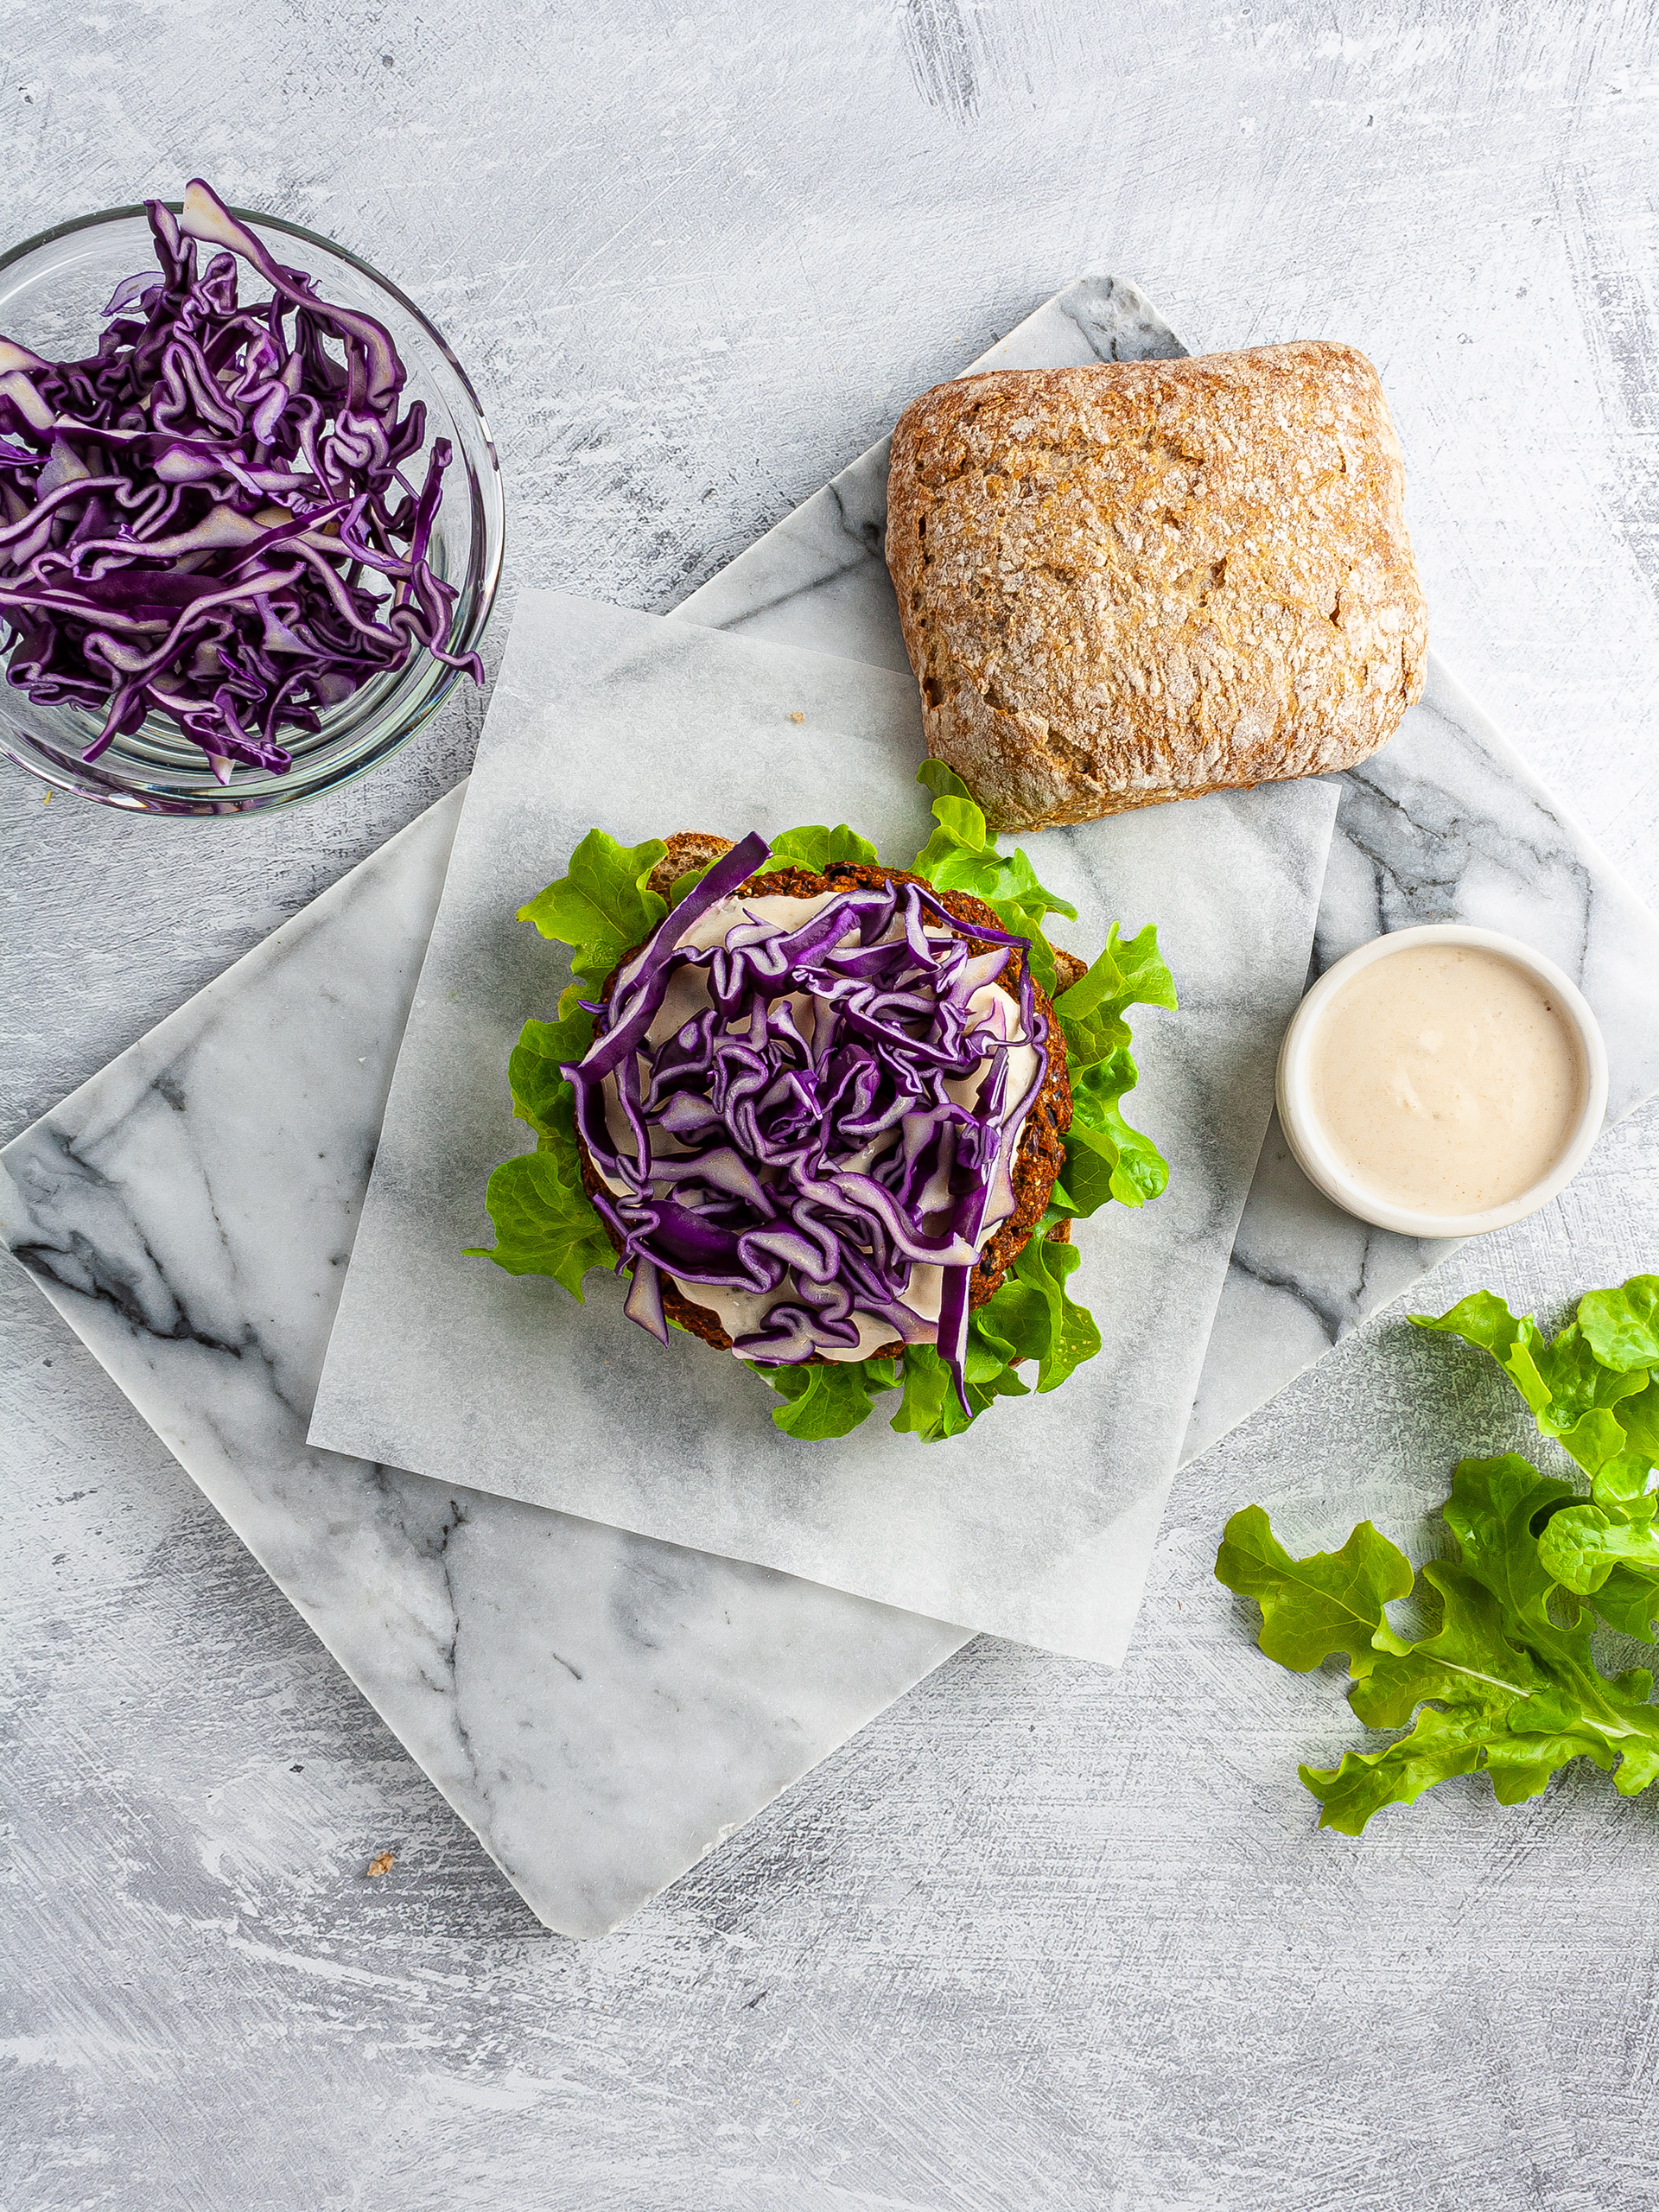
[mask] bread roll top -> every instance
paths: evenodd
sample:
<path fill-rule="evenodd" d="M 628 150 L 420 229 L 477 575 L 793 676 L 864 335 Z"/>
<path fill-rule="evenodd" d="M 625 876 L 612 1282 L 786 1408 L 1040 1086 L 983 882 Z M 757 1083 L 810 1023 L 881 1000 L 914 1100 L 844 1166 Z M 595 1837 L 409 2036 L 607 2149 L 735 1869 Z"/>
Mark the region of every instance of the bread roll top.
<path fill-rule="evenodd" d="M 1009 830 L 1080 821 L 1154 803 L 1350 766 L 1383 744 L 1423 688 L 1427 614 L 1405 526 L 1403 460 L 1376 372 L 1363 354 L 1338 343 L 1301 341 L 1192 359 L 982 374 L 935 388 L 907 408 L 893 437 L 887 548 L 907 648 L 921 689 L 928 748 L 962 776 L 994 824 Z"/>

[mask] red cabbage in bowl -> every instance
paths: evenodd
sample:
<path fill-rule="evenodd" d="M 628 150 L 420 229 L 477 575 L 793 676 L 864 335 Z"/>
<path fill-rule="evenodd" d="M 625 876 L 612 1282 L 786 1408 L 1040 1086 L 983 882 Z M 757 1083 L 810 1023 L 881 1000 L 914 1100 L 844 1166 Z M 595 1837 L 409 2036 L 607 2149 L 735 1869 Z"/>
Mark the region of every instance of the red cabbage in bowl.
<path fill-rule="evenodd" d="M 388 331 L 371 315 L 321 301 L 308 275 L 281 264 L 200 180 L 194 180 L 177 218 L 159 201 L 146 202 L 160 270 L 129 276 L 112 295 L 97 352 L 79 362 L 51 363 L 0 336 L 0 614 L 12 638 L 7 678 L 41 705 L 74 701 L 105 715 L 87 760 L 156 712 L 175 723 L 228 782 L 234 762 L 281 773 L 291 765 L 280 731 L 316 732 L 327 710 L 422 649 L 482 681 L 479 657 L 447 652 L 457 591 L 431 569 L 427 553 L 451 447 L 435 438 L 418 486 L 407 472 L 425 441 L 423 404 L 399 407 L 406 373 Z M 238 257 L 272 289 L 269 302 L 238 302 Z M 198 269 L 197 243 L 224 248 Z"/>

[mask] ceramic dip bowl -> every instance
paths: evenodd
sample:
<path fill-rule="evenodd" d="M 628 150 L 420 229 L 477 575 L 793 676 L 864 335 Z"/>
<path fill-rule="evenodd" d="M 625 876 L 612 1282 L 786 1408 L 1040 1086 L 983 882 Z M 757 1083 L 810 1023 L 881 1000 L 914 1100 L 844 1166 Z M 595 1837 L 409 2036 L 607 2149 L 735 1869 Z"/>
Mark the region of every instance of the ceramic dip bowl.
<path fill-rule="evenodd" d="M 1416 1239 L 1464 1237 L 1503 1227 L 1548 1204 L 1579 1169 L 1599 1135 L 1606 1109 L 1608 1080 L 1605 1044 L 1586 1000 L 1558 966 L 1516 938 L 1460 924 L 1435 924 L 1378 937 L 1334 964 L 1305 995 L 1285 1034 L 1277 1067 L 1277 1107 L 1288 1144 L 1303 1173 L 1326 1198 L 1357 1218 Z M 1382 974 L 1379 965 L 1414 955 L 1395 976 Z M 1504 1157 L 1523 1163 L 1506 1179 Z M 1461 1164 L 1441 1177 L 1441 1159 Z"/>

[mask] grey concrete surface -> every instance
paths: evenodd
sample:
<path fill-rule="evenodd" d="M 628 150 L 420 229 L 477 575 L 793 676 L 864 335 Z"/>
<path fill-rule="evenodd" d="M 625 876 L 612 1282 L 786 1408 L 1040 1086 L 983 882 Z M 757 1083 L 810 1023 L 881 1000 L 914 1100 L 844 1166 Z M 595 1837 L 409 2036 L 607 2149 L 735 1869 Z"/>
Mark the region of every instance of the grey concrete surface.
<path fill-rule="evenodd" d="M 1336 1541 L 1364 1513 L 1423 1554 L 1452 1460 L 1518 1440 L 1497 1374 L 1385 1314 L 1178 1484 L 1130 1657 L 1120 1675 L 976 1643 L 615 1936 L 594 1947 L 545 1936 L 118 1394 L 18 1274 L 5 1276 L 0 1409 L 3 1502 L 0 2206 L 660 2212 L 1287 2212 L 1646 2208 L 1655 2200 L 1657 1808 L 1580 1769 L 1510 1812 L 1478 1780 L 1448 1785 L 1354 1841 L 1319 1834 L 1294 1768 L 1359 1738 L 1333 1678 L 1273 1669 L 1208 1569 L 1225 1514 L 1260 1498 L 1292 1540 Z M 478 378 L 509 474 L 512 581 L 665 606 L 882 431 L 899 408 L 1084 265 L 1132 274 L 1197 346 L 1332 334 L 1374 355 L 1398 415 L 1436 645 L 1653 902 L 1659 894 L 1658 27 L 1646 2 L 1014 0 L 748 6 L 345 4 L 0 6 L 8 234 L 207 174 L 232 197 L 302 219 L 360 249 L 430 306 Z M 465 770 L 480 714 L 470 698 L 378 778 L 283 819 L 228 827 L 124 822 L 0 772 L 4 991 L 0 1128 L 21 1128 L 410 817 Z M 1456 1260 L 1445 1296 L 1484 1281 L 1540 1309 L 1659 1259 L 1659 1115 L 1619 1128 L 1555 1208 Z"/>

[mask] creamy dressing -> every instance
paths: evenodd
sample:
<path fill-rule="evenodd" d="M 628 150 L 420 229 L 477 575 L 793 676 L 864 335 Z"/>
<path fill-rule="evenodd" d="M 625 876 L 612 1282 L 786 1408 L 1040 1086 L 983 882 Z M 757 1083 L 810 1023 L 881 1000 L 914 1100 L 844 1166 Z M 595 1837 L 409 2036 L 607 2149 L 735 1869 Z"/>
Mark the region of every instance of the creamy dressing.
<path fill-rule="evenodd" d="M 1567 1147 L 1584 1101 L 1586 1071 L 1575 1029 L 1543 982 L 1498 952 L 1464 944 L 1420 944 L 1381 957 L 1359 969 L 1325 1011 L 1308 1045 L 1309 1096 L 1312 1109 L 1344 1171 L 1371 1197 L 1403 1207 L 1446 1215 L 1472 1214 L 1518 1198 L 1547 1175 Z"/>
<path fill-rule="evenodd" d="M 1018 1034 L 1019 1004 L 993 982 L 975 991 L 969 999 L 969 1028 L 982 1033 L 988 1049 L 978 1074 L 946 1082 L 945 1090 L 956 1103 L 972 1107 L 995 1064 L 988 1054 L 992 1043 L 1010 1039 L 1007 1096 L 1015 1102 L 1027 1096 L 1039 1071 L 1037 1052 Z M 704 948 L 723 943 L 738 918 L 778 923 L 787 930 L 796 930 L 842 893 L 828 892 L 804 898 L 772 893 L 721 901 L 696 920 L 676 942 L 683 947 Z M 722 1286 L 672 1281 L 689 1300 L 715 1314 L 727 1334 L 735 1338 L 757 1330 L 771 1306 L 791 1296 L 787 1274 L 778 1290 L 759 1294 Z M 652 1046 L 664 1042 L 709 1003 L 703 970 L 681 968 L 671 979 L 661 1007 L 646 1031 Z M 938 1266 L 913 1264 L 900 1299 L 921 1320 L 937 1325 L 942 1300 L 943 1273 Z M 823 1356 L 830 1361 L 860 1361 L 895 1338 L 892 1323 L 856 1311 L 849 1317 L 860 1331 L 857 1346 L 821 1346 Z M 602 1084 L 607 1125 L 618 1150 L 632 1156 L 633 1144 L 620 1103 L 614 1076 Z M 816 1005 L 807 994 L 794 993 L 788 999 L 801 1035 L 810 1045 L 816 1027 Z M 846 1170 L 866 1170 L 895 1135 L 834 1164 Z M 981 1250 L 1011 1210 L 1006 1204 L 998 1212 L 988 1211 L 976 1244 Z M 665 1155 L 682 1149 L 666 1130 L 652 1130 L 652 1149 Z M 626 1186 L 611 1176 L 602 1178 L 619 1194 Z M 887 936 L 902 935 L 903 923 L 896 918 Z M 617 981 L 620 991 L 632 973 L 632 965 Z"/>

